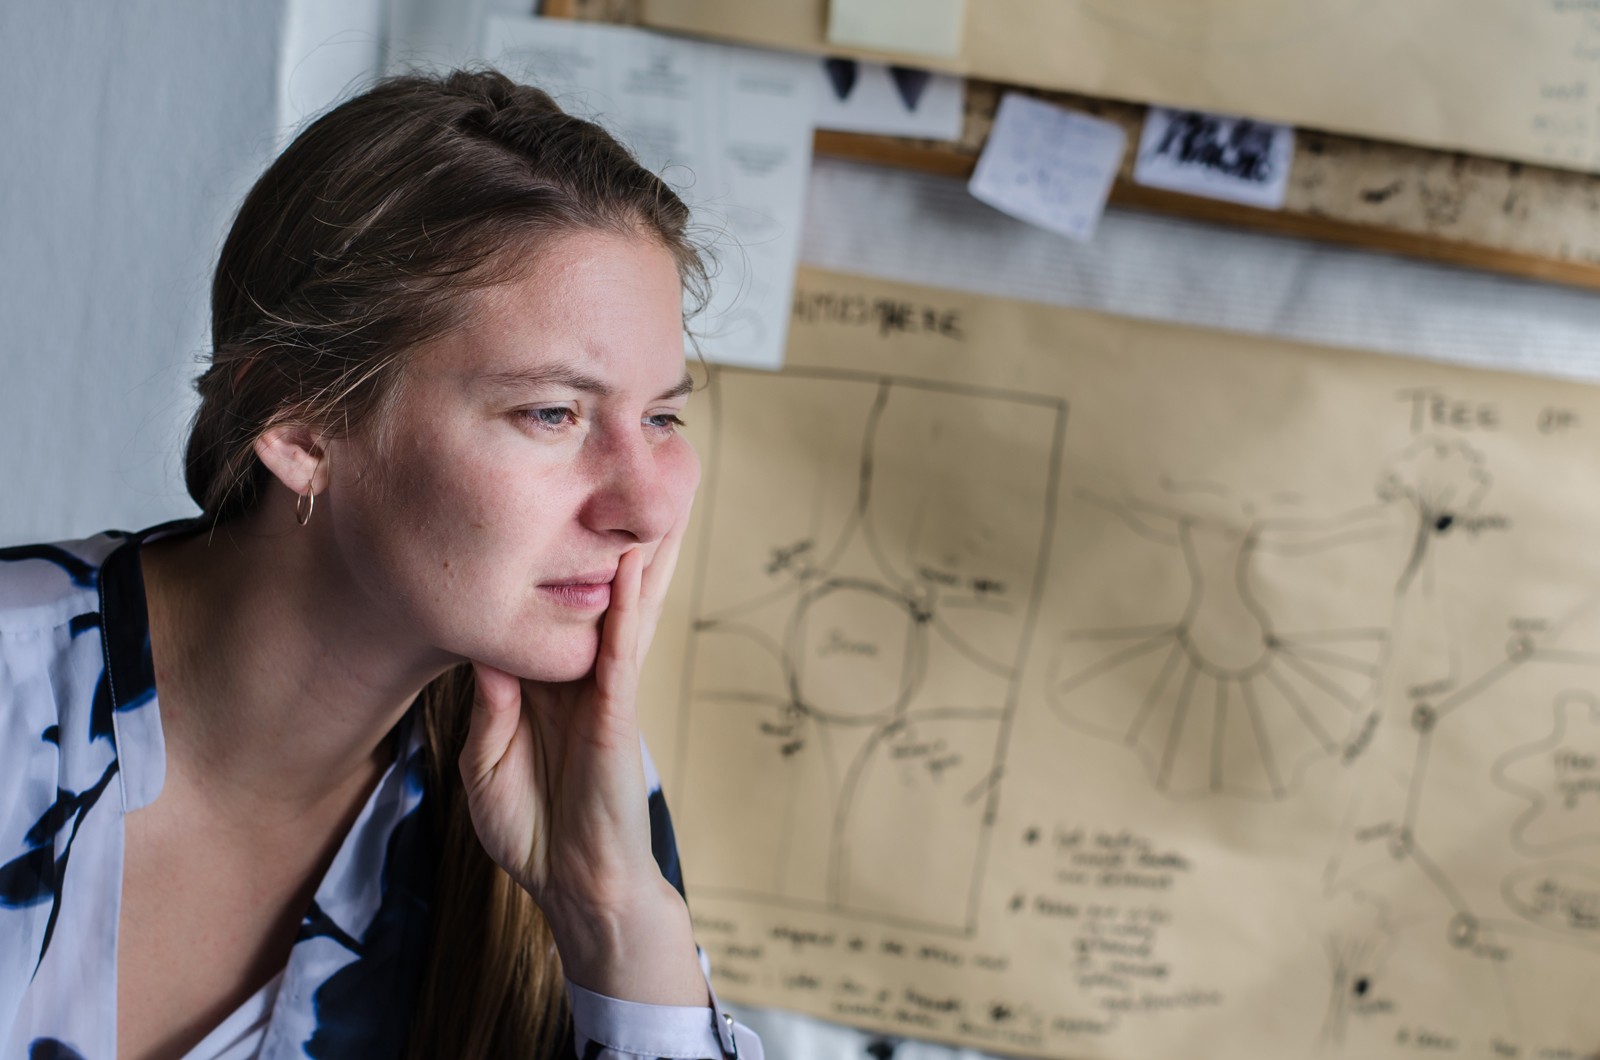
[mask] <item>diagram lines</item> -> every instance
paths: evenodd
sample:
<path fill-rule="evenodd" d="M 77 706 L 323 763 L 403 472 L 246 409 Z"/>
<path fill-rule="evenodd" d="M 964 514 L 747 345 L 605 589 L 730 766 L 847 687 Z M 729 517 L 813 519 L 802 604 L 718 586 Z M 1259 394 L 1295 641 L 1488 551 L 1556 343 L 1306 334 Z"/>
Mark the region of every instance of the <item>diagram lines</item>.
<path fill-rule="evenodd" d="M 971 931 L 1020 674 L 1043 587 L 1063 441 L 1064 404 L 1036 397 L 863 373 L 799 370 L 778 374 L 714 368 L 713 502 L 703 514 L 702 561 L 682 714 L 691 733 L 705 726 L 740 753 L 685 770 L 689 818 L 699 802 L 720 819 L 787 822 L 761 854 L 703 870 L 697 886 L 721 894 L 767 893 L 774 902 L 815 902 L 838 913 Z M 938 850 L 906 846 L 905 835 L 943 836 Z M 968 422 L 987 424 L 985 433 L 950 429 Z"/>

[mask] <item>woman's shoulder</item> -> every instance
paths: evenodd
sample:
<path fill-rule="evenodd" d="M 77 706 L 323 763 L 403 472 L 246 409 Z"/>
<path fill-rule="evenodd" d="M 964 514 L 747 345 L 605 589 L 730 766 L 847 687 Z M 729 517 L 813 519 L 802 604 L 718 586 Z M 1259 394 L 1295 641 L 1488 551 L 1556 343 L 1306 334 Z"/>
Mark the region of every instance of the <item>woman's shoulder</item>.
<path fill-rule="evenodd" d="M 24 818 L 54 797 L 59 786 L 77 790 L 78 773 L 103 769 L 112 753 L 95 729 L 95 716 L 106 713 L 101 690 L 106 669 L 102 631 L 101 572 L 128 535 L 110 532 L 81 540 L 0 548 L 0 806 L 25 810 Z M 7 827 L 15 828 L 18 820 L 0 820 L 0 839 L 13 839 Z M 25 799 L 18 794 L 17 786 L 32 794 Z"/>
<path fill-rule="evenodd" d="M 22 545 L 0 548 L 0 634 L 35 634 L 81 620 L 100 611 L 99 574 L 104 563 L 130 536 L 118 531 L 110 531 L 80 540 Z"/>
<path fill-rule="evenodd" d="M 96 766 L 103 754 L 89 752 L 109 734 L 114 703 L 108 693 L 104 603 L 105 572 L 118 564 L 117 551 L 131 535 L 109 532 L 80 540 L 0 548 L 0 744 L 0 772 L 17 773 L 15 756 L 27 754 L 61 761 L 65 770 L 82 758 Z"/>
<path fill-rule="evenodd" d="M 105 693 L 107 670 L 102 611 L 102 574 L 128 536 L 103 533 L 84 540 L 0 548 L 0 1041 L 14 1041 L 5 1029 L 25 997 L 46 997 L 47 1013 L 57 984 L 82 981 L 70 954 L 79 953 L 78 935 L 100 922 L 94 910 L 104 905 L 111 815 L 95 809 L 119 804 L 121 764 L 107 718 L 115 704 Z M 71 851 L 75 890 L 68 892 L 61 883 Z"/>

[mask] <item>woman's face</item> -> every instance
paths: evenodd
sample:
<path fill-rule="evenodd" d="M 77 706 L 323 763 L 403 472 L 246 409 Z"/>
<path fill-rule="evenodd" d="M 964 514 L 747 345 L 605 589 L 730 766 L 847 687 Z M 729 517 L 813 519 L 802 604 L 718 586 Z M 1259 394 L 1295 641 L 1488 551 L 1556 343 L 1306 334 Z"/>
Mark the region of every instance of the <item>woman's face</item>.
<path fill-rule="evenodd" d="M 623 552 L 639 547 L 648 562 L 667 533 L 686 519 L 699 476 L 698 458 L 678 430 L 689 387 L 684 365 L 680 281 L 671 253 L 647 239 L 587 232 L 565 235 L 535 247 L 535 265 L 515 282 L 473 293 L 466 325 L 413 352 L 397 396 L 377 429 L 330 445 L 326 520 L 341 562 L 385 629 L 393 624 L 430 649 L 543 681 L 581 678 L 593 665 L 611 580 Z"/>

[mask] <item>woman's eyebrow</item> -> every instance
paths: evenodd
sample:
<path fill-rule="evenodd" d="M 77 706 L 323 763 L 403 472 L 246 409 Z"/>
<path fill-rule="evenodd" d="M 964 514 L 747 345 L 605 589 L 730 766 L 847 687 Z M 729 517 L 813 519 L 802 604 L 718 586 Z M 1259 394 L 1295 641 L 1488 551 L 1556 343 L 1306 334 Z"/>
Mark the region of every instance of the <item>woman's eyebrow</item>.
<path fill-rule="evenodd" d="M 552 388 L 572 389 L 601 396 L 608 396 L 615 391 L 610 385 L 569 365 L 553 365 L 539 368 L 515 369 L 486 373 L 479 378 L 483 386 L 498 390 L 518 390 Z"/>
<path fill-rule="evenodd" d="M 524 390 L 548 388 L 570 389 L 607 398 L 617 393 L 615 387 L 570 365 L 553 365 L 540 368 L 516 369 L 487 373 L 479 378 L 483 386 L 496 390 Z M 687 396 L 693 391 L 695 385 L 691 376 L 686 372 L 678 383 L 658 396 L 655 400 L 673 400 Z"/>
<path fill-rule="evenodd" d="M 691 376 L 686 371 L 679 383 L 672 388 L 658 396 L 656 400 L 660 401 L 673 400 L 685 397 L 693 392 L 695 385 Z"/>

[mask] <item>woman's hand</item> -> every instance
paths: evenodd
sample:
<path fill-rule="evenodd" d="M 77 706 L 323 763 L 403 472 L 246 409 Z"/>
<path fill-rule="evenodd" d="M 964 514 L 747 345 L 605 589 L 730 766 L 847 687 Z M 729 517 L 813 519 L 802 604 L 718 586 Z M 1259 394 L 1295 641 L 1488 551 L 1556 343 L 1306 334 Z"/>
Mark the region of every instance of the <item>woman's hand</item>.
<path fill-rule="evenodd" d="M 661 874 L 651 851 L 650 825 L 636 711 L 639 668 L 655 628 L 681 541 L 682 523 L 664 538 L 647 570 L 640 550 L 630 550 L 619 559 L 592 675 L 566 684 L 529 681 L 474 663 L 477 691 L 460 765 L 475 828 L 488 854 L 531 894 L 550 923 L 568 977 L 588 989 L 628 1000 L 664 1004 L 706 1004 L 707 994 L 697 961 L 685 905 Z"/>

